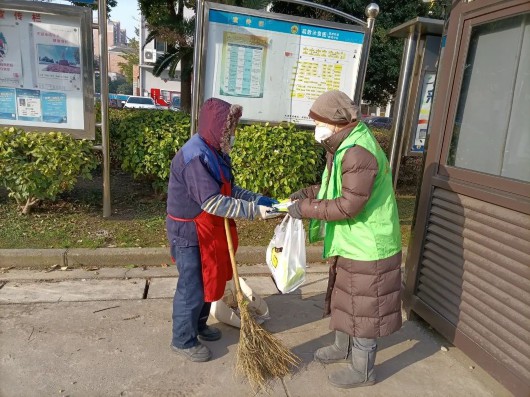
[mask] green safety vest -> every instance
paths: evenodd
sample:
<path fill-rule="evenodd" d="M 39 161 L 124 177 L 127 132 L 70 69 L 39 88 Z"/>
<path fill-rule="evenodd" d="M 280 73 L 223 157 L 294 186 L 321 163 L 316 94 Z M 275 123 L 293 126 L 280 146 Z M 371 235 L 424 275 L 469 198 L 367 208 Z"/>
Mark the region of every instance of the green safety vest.
<path fill-rule="evenodd" d="M 321 188 L 317 196 L 318 199 L 335 199 L 342 196 L 342 159 L 347 149 L 359 145 L 367 150 L 376 157 L 379 169 L 372 190 L 370 197 L 361 212 L 353 218 L 336 221 L 323 221 L 312 219 L 309 230 L 309 242 L 324 240 L 323 257 L 339 256 L 355 260 L 369 261 L 387 258 L 401 251 L 401 235 L 399 219 L 388 160 L 369 128 L 364 123 L 360 122 L 338 148 L 335 154 L 330 175 L 326 166 L 323 174 Z"/>

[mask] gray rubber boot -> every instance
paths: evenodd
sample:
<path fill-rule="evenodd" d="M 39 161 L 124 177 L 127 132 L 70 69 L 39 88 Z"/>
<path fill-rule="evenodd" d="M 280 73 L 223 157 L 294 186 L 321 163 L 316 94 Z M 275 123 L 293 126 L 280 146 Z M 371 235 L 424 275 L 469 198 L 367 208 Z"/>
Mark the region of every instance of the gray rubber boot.
<path fill-rule="evenodd" d="M 345 389 L 372 385 L 376 383 L 376 378 L 374 366 L 376 355 L 376 350 L 371 352 L 358 350 L 354 348 L 352 351 L 352 364 L 346 368 L 335 371 L 328 376 L 328 380 L 330 384 L 336 387 Z"/>
<path fill-rule="evenodd" d="M 323 347 L 314 352 L 314 359 L 324 364 L 336 363 L 343 362 L 349 362 L 348 358 L 351 352 L 351 339 L 349 335 L 345 333 L 339 331 L 335 331 L 335 340 L 334 344 L 329 346 Z"/>

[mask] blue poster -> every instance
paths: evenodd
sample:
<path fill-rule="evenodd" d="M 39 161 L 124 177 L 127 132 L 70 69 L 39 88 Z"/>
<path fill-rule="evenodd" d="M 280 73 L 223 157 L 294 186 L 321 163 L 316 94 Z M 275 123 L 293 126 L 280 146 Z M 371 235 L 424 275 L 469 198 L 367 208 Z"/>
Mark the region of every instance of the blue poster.
<path fill-rule="evenodd" d="M 0 119 L 16 120 L 16 104 L 15 89 L 6 88 L 0 87 Z"/>
<path fill-rule="evenodd" d="M 67 105 L 66 96 L 64 93 L 50 92 L 41 92 L 42 121 L 49 123 L 67 123 Z"/>
<path fill-rule="evenodd" d="M 16 88 L 16 97 L 18 120 L 25 121 L 38 122 L 42 121 L 41 112 L 40 90 L 22 89 Z"/>

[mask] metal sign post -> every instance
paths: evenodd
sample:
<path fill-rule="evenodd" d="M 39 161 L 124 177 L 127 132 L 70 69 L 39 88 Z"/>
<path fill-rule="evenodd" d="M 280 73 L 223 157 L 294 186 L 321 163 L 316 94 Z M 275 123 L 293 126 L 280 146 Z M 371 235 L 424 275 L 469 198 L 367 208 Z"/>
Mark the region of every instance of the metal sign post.
<path fill-rule="evenodd" d="M 409 91 L 410 81 L 416 53 L 416 48 L 419 34 L 413 25 L 410 29 L 403 54 L 402 67 L 400 79 L 398 85 L 398 92 L 396 98 L 397 107 L 393 124 L 393 133 L 390 157 L 389 161 L 392 172 L 392 177 L 394 188 L 396 188 L 399 172 L 403 143 L 402 134 L 404 123 L 406 104 L 409 97 Z"/>
<path fill-rule="evenodd" d="M 389 36 L 406 38 L 401 67 L 392 130 L 392 144 L 389 159 L 394 187 L 396 189 L 398 179 L 401 160 L 403 156 L 421 155 L 423 151 L 423 145 L 427 135 L 431 98 L 422 98 L 422 87 L 429 84 L 431 92 L 434 83 L 443 26 L 443 21 L 427 18 L 417 17 L 390 30 Z M 415 143 L 415 154 L 411 149 L 411 142 Z M 404 148 L 407 143 L 408 147 Z"/>
<path fill-rule="evenodd" d="M 195 43 L 193 65 L 192 97 L 191 112 L 191 125 L 190 130 L 192 135 L 196 133 L 196 127 L 198 123 L 198 116 L 200 96 L 199 91 L 200 88 L 199 83 L 201 67 L 201 62 L 203 46 L 203 35 L 204 13 L 204 0 L 197 0 L 195 35 Z"/>
<path fill-rule="evenodd" d="M 369 32 L 366 38 L 366 42 L 365 44 L 366 48 L 363 52 L 360 67 L 358 87 L 356 94 L 354 98 L 354 102 L 359 105 L 361 103 L 364 86 L 369 55 L 375 24 L 375 18 L 379 15 L 380 10 L 379 6 L 375 3 L 370 3 L 365 10 L 365 14 L 368 18 L 367 23 L 367 27 Z"/>
<path fill-rule="evenodd" d="M 110 170 L 110 147 L 108 117 L 108 54 L 107 31 L 107 0 L 99 0 L 98 5 L 99 43 L 100 41 L 100 71 L 101 125 L 103 164 L 103 217 L 107 218 L 111 216 Z"/>

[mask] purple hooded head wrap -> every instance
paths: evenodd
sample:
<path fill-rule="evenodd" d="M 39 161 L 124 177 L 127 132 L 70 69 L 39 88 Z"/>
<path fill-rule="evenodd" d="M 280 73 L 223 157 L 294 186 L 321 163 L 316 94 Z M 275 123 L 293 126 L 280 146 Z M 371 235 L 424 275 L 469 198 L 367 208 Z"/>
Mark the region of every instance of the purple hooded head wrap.
<path fill-rule="evenodd" d="M 220 150 L 228 154 L 229 148 L 230 136 L 235 129 L 242 114 L 242 107 L 239 105 L 233 105 L 220 99 L 215 98 L 211 98 L 205 101 L 201 109 L 198 124 L 198 133 L 206 142 L 216 150 Z"/>

